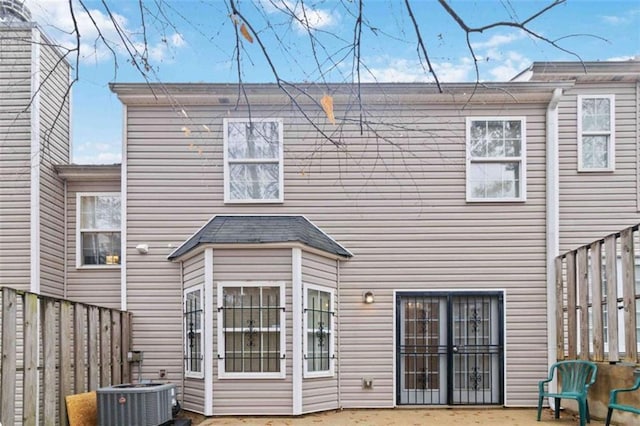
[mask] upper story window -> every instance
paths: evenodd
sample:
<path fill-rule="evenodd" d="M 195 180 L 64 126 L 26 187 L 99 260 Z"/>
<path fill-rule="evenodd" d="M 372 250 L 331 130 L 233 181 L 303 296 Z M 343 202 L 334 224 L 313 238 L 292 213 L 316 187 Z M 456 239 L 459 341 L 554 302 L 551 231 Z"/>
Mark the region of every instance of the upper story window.
<path fill-rule="evenodd" d="M 283 202 L 283 145 L 282 120 L 276 119 L 224 119 L 224 165 L 225 187 L 225 202 L 237 203 Z"/>
<path fill-rule="evenodd" d="M 526 165 L 525 158 L 526 148 L 525 119 L 521 117 L 495 117 L 490 118 L 476 117 L 468 117 L 467 122 L 467 201 L 526 201 Z"/>
<path fill-rule="evenodd" d="M 190 377 L 199 378 L 203 377 L 203 315 L 203 287 L 200 285 L 184 291 L 184 310 L 185 346 L 184 351 L 185 355 L 185 376 Z"/>
<path fill-rule="evenodd" d="M 614 141 L 614 111 L 615 107 L 613 95 L 600 95 L 578 96 L 578 171 L 613 171 L 615 158 Z"/>
<path fill-rule="evenodd" d="M 334 308 L 334 294 L 332 289 L 310 285 L 305 285 L 304 316 L 305 325 L 304 346 L 305 363 L 304 368 L 304 377 L 311 377 L 332 376 L 334 371 Z"/>
<path fill-rule="evenodd" d="M 219 374 L 220 378 L 285 378 L 286 345 L 285 334 L 285 305 L 284 282 L 229 282 L 219 284 L 218 292 L 219 306 L 218 310 Z"/>
<path fill-rule="evenodd" d="M 121 259 L 121 199 L 119 193 L 77 193 L 77 247 L 76 262 L 78 267 L 87 266 L 115 266 L 120 265 Z"/>

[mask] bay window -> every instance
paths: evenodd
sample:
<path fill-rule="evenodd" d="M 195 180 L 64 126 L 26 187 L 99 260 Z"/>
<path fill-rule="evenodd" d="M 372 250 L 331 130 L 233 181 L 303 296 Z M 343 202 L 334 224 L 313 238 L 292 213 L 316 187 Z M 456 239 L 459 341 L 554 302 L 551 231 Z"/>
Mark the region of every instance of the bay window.
<path fill-rule="evenodd" d="M 218 310 L 219 373 L 221 378 L 235 377 L 258 378 L 285 378 L 285 299 L 284 282 L 237 282 L 219 283 L 218 292 L 219 305 Z"/>

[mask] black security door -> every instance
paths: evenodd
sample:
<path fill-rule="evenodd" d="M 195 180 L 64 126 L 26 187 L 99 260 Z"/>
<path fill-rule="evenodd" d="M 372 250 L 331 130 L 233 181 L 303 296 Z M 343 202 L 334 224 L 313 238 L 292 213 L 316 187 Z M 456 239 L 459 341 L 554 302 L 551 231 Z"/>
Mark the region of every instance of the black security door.
<path fill-rule="evenodd" d="M 396 305 L 397 404 L 410 405 L 486 405 L 503 403 L 503 294 L 498 292 L 465 292 L 435 293 L 428 292 L 410 293 L 397 293 Z"/>

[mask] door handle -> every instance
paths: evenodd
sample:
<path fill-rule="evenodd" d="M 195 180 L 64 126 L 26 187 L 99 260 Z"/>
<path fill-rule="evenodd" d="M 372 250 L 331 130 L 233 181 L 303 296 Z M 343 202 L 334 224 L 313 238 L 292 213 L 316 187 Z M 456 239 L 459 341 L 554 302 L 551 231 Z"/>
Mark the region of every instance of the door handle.
<path fill-rule="evenodd" d="M 459 351 L 458 345 L 457 347 L 455 344 L 452 348 L 452 352 L 454 353 L 458 353 Z"/>

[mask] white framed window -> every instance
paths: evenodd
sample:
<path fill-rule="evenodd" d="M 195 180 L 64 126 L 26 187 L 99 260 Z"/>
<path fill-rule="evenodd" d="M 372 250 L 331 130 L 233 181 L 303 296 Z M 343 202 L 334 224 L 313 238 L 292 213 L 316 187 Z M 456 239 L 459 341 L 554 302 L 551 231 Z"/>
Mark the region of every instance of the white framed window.
<path fill-rule="evenodd" d="M 202 284 L 184 290 L 183 314 L 184 320 L 184 334 L 185 338 L 184 343 L 185 377 L 198 378 L 204 378 L 203 365 L 203 352 L 204 342 L 203 309 L 204 297 Z"/>
<path fill-rule="evenodd" d="M 467 150 L 466 197 L 467 201 L 493 202 L 526 201 L 526 122 L 524 117 L 468 117 L 466 121 L 466 128 Z"/>
<path fill-rule="evenodd" d="M 615 95 L 581 95 L 577 97 L 578 123 L 578 171 L 585 172 L 613 171 L 615 167 Z"/>
<path fill-rule="evenodd" d="M 281 119 L 243 119 L 229 118 L 224 120 L 224 176 L 225 182 L 224 193 L 225 203 L 266 203 L 283 202 L 283 124 Z"/>
<path fill-rule="evenodd" d="M 286 374 L 285 289 L 284 282 L 220 282 L 218 286 L 218 360 L 218 370 L 219 378 L 284 378 Z"/>
<path fill-rule="evenodd" d="M 304 309 L 303 313 L 304 335 L 304 378 L 334 376 L 335 353 L 334 344 L 335 338 L 334 313 L 334 290 L 324 287 L 304 284 Z"/>
<path fill-rule="evenodd" d="M 119 267 L 121 262 L 121 200 L 120 193 L 77 193 L 76 198 L 76 264 L 77 268 L 86 267 Z"/>

